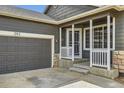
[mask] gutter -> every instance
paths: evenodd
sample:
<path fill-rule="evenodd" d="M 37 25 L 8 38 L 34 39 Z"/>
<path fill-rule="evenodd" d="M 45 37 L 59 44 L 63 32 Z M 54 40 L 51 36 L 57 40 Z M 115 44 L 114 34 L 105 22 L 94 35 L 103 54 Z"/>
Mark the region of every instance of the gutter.
<path fill-rule="evenodd" d="M 112 9 L 114 9 L 118 11 L 120 11 L 124 10 L 124 6 L 105 6 L 92 10 L 79 14 L 75 16 L 70 17 L 59 21 L 50 20 L 44 19 L 33 18 L 31 17 L 19 16 L 15 14 L 3 13 L 1 11 L 0 15 L 12 17 L 22 19 L 33 21 L 45 23 L 49 24 L 58 25 L 71 21 L 81 18 L 95 14 L 101 12 Z"/>

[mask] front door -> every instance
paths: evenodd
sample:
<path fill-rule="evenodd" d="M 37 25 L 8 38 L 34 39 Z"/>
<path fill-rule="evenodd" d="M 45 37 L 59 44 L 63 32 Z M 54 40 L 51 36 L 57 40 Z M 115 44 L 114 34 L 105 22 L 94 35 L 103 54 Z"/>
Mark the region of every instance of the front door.
<path fill-rule="evenodd" d="M 82 50 L 81 46 L 82 44 L 81 40 L 82 32 L 81 34 L 81 29 L 77 29 L 79 28 L 75 29 L 74 34 L 74 54 L 75 58 L 81 58 L 82 56 Z M 68 49 L 68 53 L 69 57 L 72 57 L 72 30 L 70 29 L 71 30 L 67 30 L 67 42 L 68 44 L 67 43 Z"/>

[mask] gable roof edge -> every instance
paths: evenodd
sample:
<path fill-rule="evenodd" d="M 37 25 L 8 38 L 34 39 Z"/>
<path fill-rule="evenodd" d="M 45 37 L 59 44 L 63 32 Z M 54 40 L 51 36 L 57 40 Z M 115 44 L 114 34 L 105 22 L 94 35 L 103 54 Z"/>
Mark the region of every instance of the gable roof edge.
<path fill-rule="evenodd" d="M 118 6 L 112 5 L 114 6 L 105 6 L 95 9 L 82 13 L 68 18 L 58 21 L 51 20 L 45 19 L 40 19 L 28 17 L 20 16 L 15 14 L 7 13 L 0 12 L 0 15 L 7 16 L 11 17 L 16 18 L 27 20 L 39 22 L 51 24 L 56 25 L 58 25 L 71 21 L 81 18 L 94 14 L 101 12 L 103 12 L 110 9 L 114 9 L 118 11 L 120 11 L 124 10 L 124 6 Z"/>
<path fill-rule="evenodd" d="M 46 14 L 49 9 L 51 5 L 47 5 L 43 13 Z"/>
<path fill-rule="evenodd" d="M 44 11 L 43 13 L 46 14 L 49 9 L 52 5 L 47 5 L 47 6 Z M 95 5 L 87 5 L 89 6 L 93 6 L 97 8 L 99 8 L 99 6 Z"/>

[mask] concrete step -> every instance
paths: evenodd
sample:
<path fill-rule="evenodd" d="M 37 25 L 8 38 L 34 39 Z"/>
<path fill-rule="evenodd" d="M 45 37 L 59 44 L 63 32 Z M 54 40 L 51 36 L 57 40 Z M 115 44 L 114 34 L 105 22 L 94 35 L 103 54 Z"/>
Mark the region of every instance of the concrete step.
<path fill-rule="evenodd" d="M 90 70 L 89 69 L 91 68 L 89 66 L 81 64 L 73 64 L 73 67 L 84 69 Z"/>
<path fill-rule="evenodd" d="M 81 59 L 75 59 L 75 61 L 79 61 L 86 62 L 90 60 L 86 58 L 85 58 Z"/>
<path fill-rule="evenodd" d="M 89 62 L 89 59 L 75 59 L 74 64 L 84 63 L 85 62 Z"/>
<path fill-rule="evenodd" d="M 83 69 L 75 67 L 68 68 L 70 69 L 68 70 L 73 71 L 85 74 L 88 74 L 89 70 L 85 69 Z"/>

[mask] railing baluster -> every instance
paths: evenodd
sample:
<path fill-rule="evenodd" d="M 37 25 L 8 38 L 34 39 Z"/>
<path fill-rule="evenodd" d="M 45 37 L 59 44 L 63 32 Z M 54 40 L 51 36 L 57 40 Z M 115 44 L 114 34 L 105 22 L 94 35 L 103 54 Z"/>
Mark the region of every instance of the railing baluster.
<path fill-rule="evenodd" d="M 101 51 L 99 57 L 100 55 L 100 65 L 102 65 L 101 62 L 102 61 L 101 58 L 101 53 L 102 53 Z"/>
<path fill-rule="evenodd" d="M 96 54 L 94 52 L 94 65 L 96 61 Z"/>
<path fill-rule="evenodd" d="M 96 63 L 94 64 L 98 64 L 98 55 L 96 51 Z"/>
<path fill-rule="evenodd" d="M 102 52 L 102 66 L 104 62 L 104 60 L 103 55 L 104 57 L 104 52 Z"/>
<path fill-rule="evenodd" d="M 98 58 L 98 63 L 97 63 L 99 66 L 99 60 L 100 62 L 99 58 L 100 60 L 99 56 L 99 52 L 97 52 Z"/>
<path fill-rule="evenodd" d="M 92 63 L 94 66 L 107 67 L 107 50 L 92 50 Z"/>
<path fill-rule="evenodd" d="M 93 55 L 93 59 L 94 57 L 93 63 L 94 65 L 95 59 L 94 51 L 93 53 L 92 51 Z"/>
<path fill-rule="evenodd" d="M 106 65 L 107 61 L 106 63 L 107 59 L 107 56 L 105 52 L 105 59 L 104 57 L 105 62 L 104 60 L 104 65 Z"/>
<path fill-rule="evenodd" d="M 107 61 L 108 55 L 107 57 L 108 54 L 106 52 L 106 64 L 107 66 Z"/>
<path fill-rule="evenodd" d="M 91 51 L 92 55 L 92 64 L 94 63 L 94 59 L 93 56 L 94 58 L 94 53 L 92 52 Z"/>

